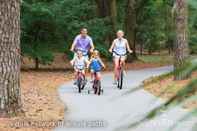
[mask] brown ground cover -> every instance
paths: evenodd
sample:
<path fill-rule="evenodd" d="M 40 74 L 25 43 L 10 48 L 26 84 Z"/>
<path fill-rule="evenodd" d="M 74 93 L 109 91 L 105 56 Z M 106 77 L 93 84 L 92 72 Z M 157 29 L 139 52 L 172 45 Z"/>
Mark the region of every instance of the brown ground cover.
<path fill-rule="evenodd" d="M 160 97 L 167 100 L 174 96 L 177 92 L 185 87 L 193 78 L 197 78 L 197 72 L 194 72 L 191 78 L 187 80 L 175 81 L 174 80 L 172 75 L 166 76 L 162 77 L 164 78 L 158 77 L 151 78 L 149 79 L 144 81 L 144 89 L 148 91 L 156 96 Z M 189 109 L 193 109 L 197 108 L 197 101 L 195 100 L 190 100 L 192 101 L 188 101 L 184 106 L 184 108 Z M 195 92 L 191 95 L 197 95 L 197 92 Z"/>
<path fill-rule="evenodd" d="M 50 65 L 40 65 L 40 70 L 31 70 L 34 66 L 34 61 L 30 59 L 26 58 L 23 59 L 22 67 L 23 71 L 21 73 L 21 85 L 23 108 L 24 113 L 23 113 L 16 117 L 8 118 L 0 118 L 0 131 L 48 131 L 55 127 L 54 125 L 50 125 L 58 122 L 62 120 L 64 116 L 64 111 L 65 105 L 60 100 L 58 94 L 58 90 L 59 86 L 69 80 L 73 79 L 72 68 L 69 64 L 68 59 L 62 54 L 57 53 L 54 62 Z M 160 61 L 152 61 L 152 57 L 149 61 L 143 61 L 149 59 L 145 57 L 131 63 L 127 63 L 126 69 L 140 69 L 156 67 L 166 65 L 170 62 L 165 62 L 161 63 Z M 25 125 L 15 125 L 18 124 L 23 124 L 22 122 L 35 122 L 33 121 L 43 123 L 47 121 L 46 125 L 41 125 L 39 129 L 37 123 L 31 126 L 27 125 L 26 124 L 27 128 L 23 127 Z M 106 72 L 113 71 L 113 65 L 111 61 L 104 60 L 107 67 Z M 22 123 L 16 123 L 20 122 Z"/>

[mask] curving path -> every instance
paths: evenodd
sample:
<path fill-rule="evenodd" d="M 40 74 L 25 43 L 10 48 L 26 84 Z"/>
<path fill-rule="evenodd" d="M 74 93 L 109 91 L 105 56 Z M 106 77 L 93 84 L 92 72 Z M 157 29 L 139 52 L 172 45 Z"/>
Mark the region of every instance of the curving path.
<path fill-rule="evenodd" d="M 88 94 L 86 89 L 92 85 L 88 84 L 85 90 L 80 94 L 77 93 L 77 89 L 74 88 L 72 82 L 68 82 L 60 87 L 59 90 L 60 97 L 67 107 L 65 114 L 64 126 L 57 127 L 54 131 L 112 131 L 122 126 L 126 125 L 142 118 L 149 111 L 155 107 L 163 103 L 161 99 L 157 98 L 148 92 L 141 88 L 137 88 L 141 83 L 144 80 L 152 76 L 154 76 L 171 71 L 174 68 L 170 66 L 168 67 L 164 67 L 158 68 L 129 71 L 126 74 L 123 90 L 118 89 L 112 85 L 112 73 L 104 74 L 102 78 L 102 83 L 104 90 L 104 94 L 100 96 L 96 96 L 93 94 Z M 172 110 L 167 111 L 160 116 L 151 121 L 146 122 L 134 128 L 130 129 L 122 129 L 119 131 L 168 131 L 168 128 L 172 127 L 174 123 L 188 113 L 188 112 L 179 107 L 177 107 Z M 194 123 L 197 123 L 197 118 L 192 118 L 186 122 L 179 122 L 177 127 L 174 131 L 189 131 Z"/>

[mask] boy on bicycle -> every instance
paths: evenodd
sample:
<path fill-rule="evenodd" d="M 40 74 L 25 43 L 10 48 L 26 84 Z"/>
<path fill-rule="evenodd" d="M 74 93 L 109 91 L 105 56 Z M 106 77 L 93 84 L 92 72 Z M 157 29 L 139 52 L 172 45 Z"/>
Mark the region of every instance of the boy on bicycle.
<path fill-rule="evenodd" d="M 114 69 L 114 83 L 112 84 L 117 84 L 118 74 L 119 60 L 120 58 L 120 64 L 124 65 L 125 64 L 126 56 L 127 58 L 126 54 L 128 50 L 129 53 L 132 53 L 132 50 L 131 50 L 129 45 L 127 39 L 124 38 L 124 32 L 122 30 L 118 30 L 120 31 L 117 31 L 117 37 L 113 42 L 109 50 L 109 52 L 113 53 Z"/>
<path fill-rule="evenodd" d="M 85 77 L 85 68 L 88 68 L 89 64 L 89 61 L 83 56 L 83 52 L 79 50 L 78 49 L 77 54 L 76 52 L 77 57 L 74 57 L 70 62 L 73 67 L 74 67 L 75 73 L 75 79 L 74 84 L 75 86 L 77 82 L 77 78 L 78 72 L 82 72 L 82 73 Z"/>

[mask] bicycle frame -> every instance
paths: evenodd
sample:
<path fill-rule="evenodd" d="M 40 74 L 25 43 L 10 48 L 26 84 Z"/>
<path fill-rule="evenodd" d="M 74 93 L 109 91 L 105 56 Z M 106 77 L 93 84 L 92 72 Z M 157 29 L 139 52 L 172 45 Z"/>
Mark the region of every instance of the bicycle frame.
<path fill-rule="evenodd" d="M 119 56 L 120 56 L 119 59 L 118 65 L 119 63 L 118 68 L 118 70 L 117 68 L 118 72 L 117 77 L 118 83 L 117 87 L 120 89 L 122 89 L 123 81 L 123 64 L 121 60 L 122 57 L 126 55 L 126 54 L 121 55 L 115 52 L 114 53 Z"/>
<path fill-rule="evenodd" d="M 83 71 L 81 70 L 77 72 L 77 80 L 78 92 L 81 93 L 81 90 L 84 89 L 85 85 L 85 81 L 84 83 L 85 79 L 85 75 L 81 72 Z"/>
<path fill-rule="evenodd" d="M 97 72 L 94 72 L 94 79 L 92 87 L 93 87 L 94 93 L 95 94 L 99 95 L 104 92 L 103 91 L 101 88 L 101 83 L 100 79 L 97 75 Z"/>
<path fill-rule="evenodd" d="M 121 61 L 121 57 L 123 56 L 120 56 L 118 64 L 118 70 L 121 71 L 123 67 L 123 63 Z M 121 73 L 119 73 L 118 78 L 120 74 Z"/>
<path fill-rule="evenodd" d="M 100 80 L 97 75 L 97 72 L 94 72 L 94 80 Z"/>
<path fill-rule="evenodd" d="M 83 71 L 78 71 L 77 74 L 77 79 L 80 78 L 84 77 L 85 79 L 85 75 L 81 72 Z"/>

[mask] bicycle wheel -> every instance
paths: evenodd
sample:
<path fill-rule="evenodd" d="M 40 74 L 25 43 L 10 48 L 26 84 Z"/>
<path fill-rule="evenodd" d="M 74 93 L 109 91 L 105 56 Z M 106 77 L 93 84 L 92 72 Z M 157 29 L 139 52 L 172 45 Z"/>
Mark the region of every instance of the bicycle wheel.
<path fill-rule="evenodd" d="M 119 89 L 122 89 L 123 85 L 123 70 L 121 70 L 120 78 L 120 82 Z"/>
<path fill-rule="evenodd" d="M 98 93 L 97 92 L 97 80 L 94 80 L 93 84 L 94 94 Z"/>
<path fill-rule="evenodd" d="M 118 86 L 119 89 L 122 89 L 123 83 L 123 70 L 121 69 L 119 73 L 118 82 L 117 86 Z"/>
<path fill-rule="evenodd" d="M 119 70 L 118 72 L 117 85 L 118 90 L 120 87 L 120 78 L 121 70 Z"/>
<path fill-rule="evenodd" d="M 98 80 L 97 85 L 97 90 L 99 96 L 101 93 L 101 84 L 100 80 Z"/>
<path fill-rule="evenodd" d="M 78 78 L 77 83 L 78 88 L 78 92 L 81 93 L 82 83 L 82 79 L 80 78 L 82 77 Z"/>
<path fill-rule="evenodd" d="M 82 81 L 81 84 L 82 82 L 81 86 L 81 90 L 83 90 L 86 84 L 86 79 L 83 75 Z"/>

